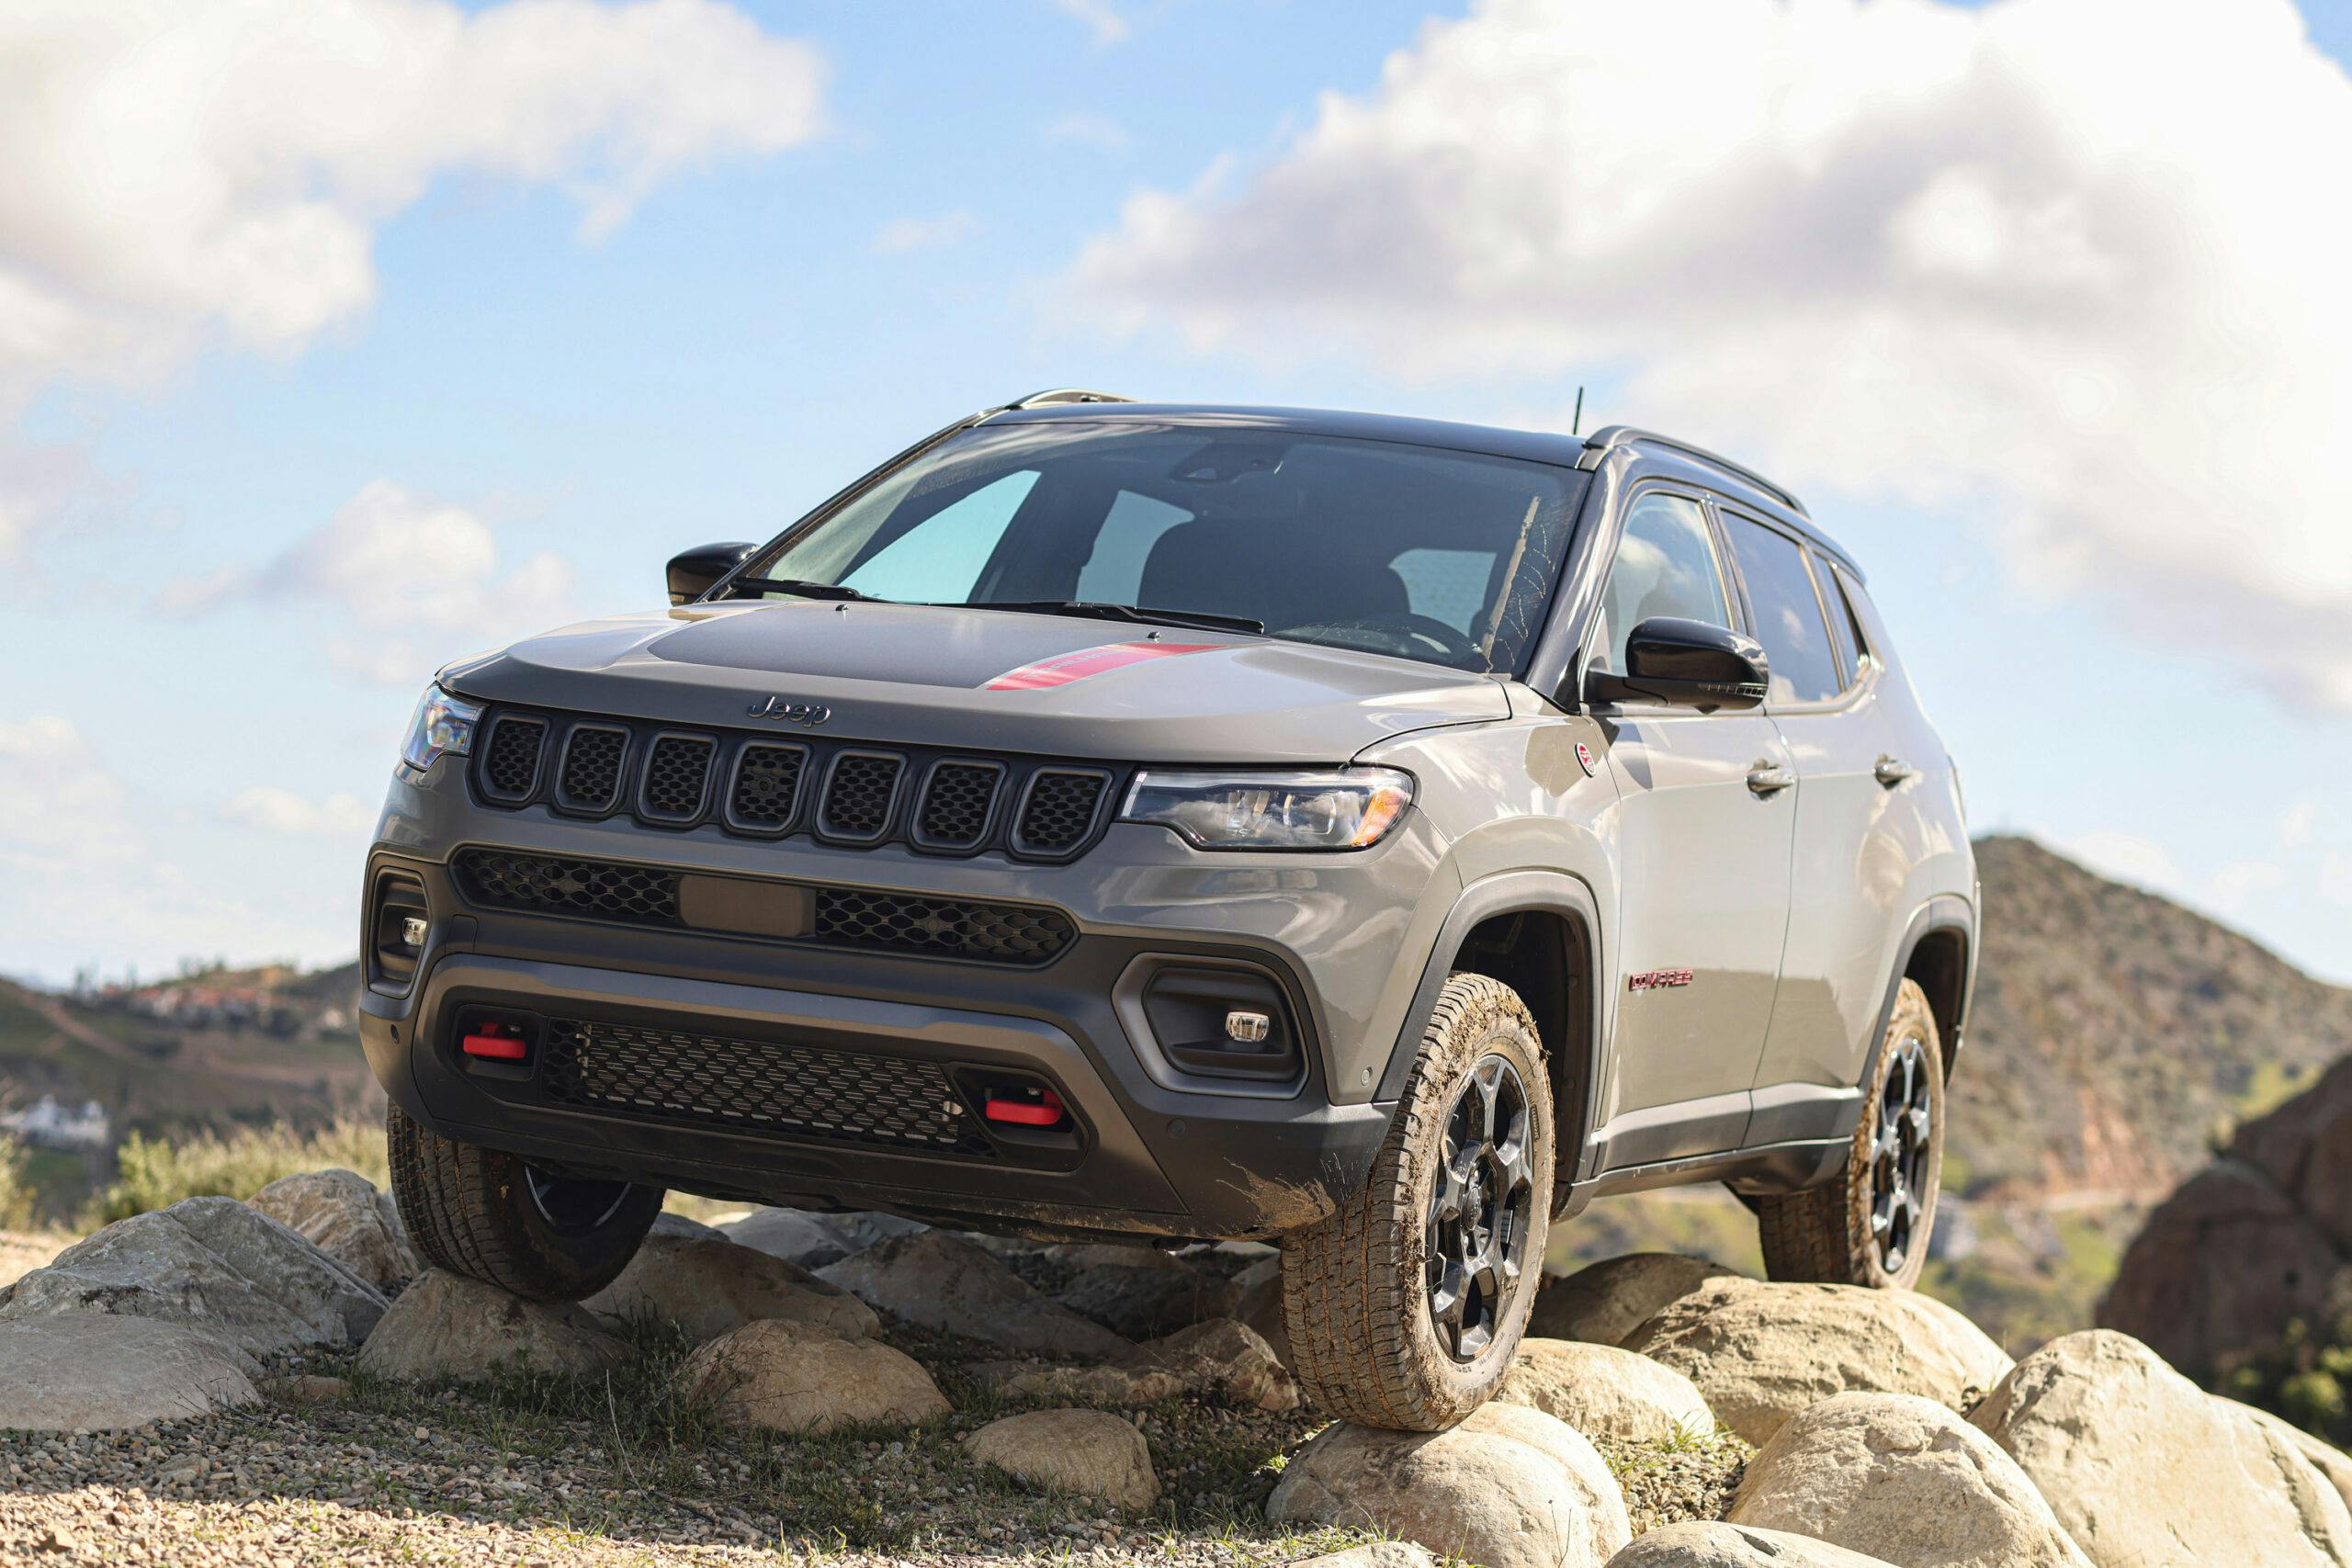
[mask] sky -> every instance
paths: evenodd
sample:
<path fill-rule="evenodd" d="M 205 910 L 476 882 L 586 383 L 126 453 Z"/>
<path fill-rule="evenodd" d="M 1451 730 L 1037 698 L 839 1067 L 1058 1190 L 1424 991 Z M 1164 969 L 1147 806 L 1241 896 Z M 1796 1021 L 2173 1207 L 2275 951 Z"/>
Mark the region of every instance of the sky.
<path fill-rule="evenodd" d="M 2352 0 L 1496 0 L 1428 7 L 1371 0 L 933 0 L 933 4 L 362 0 L 14 0 L 0 35 L 0 972 L 45 981 L 166 972 L 187 959 L 343 961 L 356 946 L 358 872 L 401 731 L 441 662 L 585 614 L 657 605 L 667 557 L 709 539 L 763 537 L 906 442 L 976 408 L 1062 383 L 1159 399 L 1343 406 L 1545 428 L 1624 420 L 1719 446 L 1774 473 L 1855 553 L 1962 772 L 1975 829 L 2020 832 L 2229 921 L 2318 975 L 2352 976 L 2352 215 L 2326 195 L 2352 131 Z"/>

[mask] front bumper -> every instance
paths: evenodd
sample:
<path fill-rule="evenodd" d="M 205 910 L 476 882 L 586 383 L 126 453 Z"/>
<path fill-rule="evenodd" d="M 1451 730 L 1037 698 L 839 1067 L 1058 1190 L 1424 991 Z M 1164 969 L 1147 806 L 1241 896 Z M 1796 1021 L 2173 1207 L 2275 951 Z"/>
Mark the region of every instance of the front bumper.
<path fill-rule="evenodd" d="M 1298 857 L 1204 857 L 1157 829 L 1117 828 L 1076 864 L 1049 867 L 930 860 L 903 851 L 732 841 L 713 831 L 673 833 L 476 807 L 449 764 L 395 782 L 368 877 L 396 867 L 424 884 L 432 935 L 410 981 L 363 988 L 362 1037 L 374 1074 L 405 1111 L 447 1136 L 515 1151 L 540 1164 L 730 1198 L 808 1207 L 874 1208 L 1037 1232 L 1103 1232 L 1229 1238 L 1271 1236 L 1320 1220 L 1361 1185 L 1394 1109 L 1368 1097 L 1395 1033 L 1372 1019 L 1439 855 L 1424 827 L 1339 864 L 1306 864 Z M 490 1071 L 458 1052 L 459 1023 L 483 1011 L 675 1036 L 734 1053 L 781 1052 L 852 1077 L 877 1060 L 946 1075 L 1012 1070 L 1052 1085 L 1076 1122 L 1075 1147 L 944 1152 L 647 1114 L 641 1108 L 560 1101 L 530 1074 Z M 953 896 L 1047 902 L 1071 916 L 1077 939 L 1048 964 L 1026 967 L 621 926 L 469 903 L 450 874 L 450 855 L 468 844 Z M 1171 961 L 1242 965 L 1274 979 L 1299 1020 L 1306 1063 L 1296 1083 L 1211 1089 L 1167 1067 L 1132 1000 L 1139 976 Z"/>

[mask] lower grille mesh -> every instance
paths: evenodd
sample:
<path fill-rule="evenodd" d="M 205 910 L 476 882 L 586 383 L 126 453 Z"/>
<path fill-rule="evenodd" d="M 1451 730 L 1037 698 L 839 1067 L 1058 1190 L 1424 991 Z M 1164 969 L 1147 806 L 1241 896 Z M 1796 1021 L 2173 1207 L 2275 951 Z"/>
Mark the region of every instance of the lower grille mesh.
<path fill-rule="evenodd" d="M 1024 964 L 1042 964 L 1061 953 L 1076 937 L 1069 917 L 1052 908 L 932 897 L 839 886 L 812 886 L 812 928 L 806 936 L 770 934 L 767 940 Z M 681 873 L 661 868 L 497 851 L 476 847 L 460 851 L 450 863 L 459 890 L 474 905 L 634 925 L 689 929 L 680 900 Z M 705 929 L 739 932 L 745 930 L 697 918 Z"/>
<path fill-rule="evenodd" d="M 542 1092 L 556 1102 L 616 1111 L 648 1119 L 736 1128 L 795 1138 L 919 1149 L 966 1156 L 987 1156 L 991 1148 L 940 1066 L 932 1063 L 597 1021 L 557 1020 L 548 1023 L 542 1065 Z"/>

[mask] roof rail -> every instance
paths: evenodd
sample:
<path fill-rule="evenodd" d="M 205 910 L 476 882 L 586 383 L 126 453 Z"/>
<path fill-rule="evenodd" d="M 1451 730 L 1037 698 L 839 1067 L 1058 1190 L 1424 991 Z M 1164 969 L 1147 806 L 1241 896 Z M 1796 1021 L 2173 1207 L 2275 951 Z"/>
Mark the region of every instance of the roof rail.
<path fill-rule="evenodd" d="M 1777 499 L 1800 515 L 1810 516 L 1803 502 L 1788 490 L 1749 468 L 1695 445 L 1647 430 L 1623 424 L 1602 427 L 1585 439 L 1585 448 L 1576 466 L 1586 470 L 1595 469 L 1611 448 L 1638 442 L 1661 446 L 1714 466 L 1740 477 Z"/>
<path fill-rule="evenodd" d="M 1015 400 L 1003 406 L 1007 411 L 1057 405 L 1095 403 L 1128 403 L 1136 400 L 1116 394 L 1076 388 L 1057 388 L 1041 390 Z"/>

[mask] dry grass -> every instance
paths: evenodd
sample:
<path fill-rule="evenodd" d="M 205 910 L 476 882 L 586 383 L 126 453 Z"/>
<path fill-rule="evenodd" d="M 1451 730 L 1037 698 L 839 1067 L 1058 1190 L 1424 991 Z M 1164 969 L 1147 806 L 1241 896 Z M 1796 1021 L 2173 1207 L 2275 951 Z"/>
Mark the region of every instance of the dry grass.
<path fill-rule="evenodd" d="M 350 1168 L 380 1187 L 388 1181 L 383 1124 L 371 1118 L 347 1116 L 306 1132 L 283 1123 L 165 1142 L 132 1133 L 118 1150 L 119 1177 L 94 1198 L 83 1227 L 86 1229 L 164 1207 L 187 1197 L 219 1195 L 244 1200 L 281 1177 L 332 1168 Z"/>

